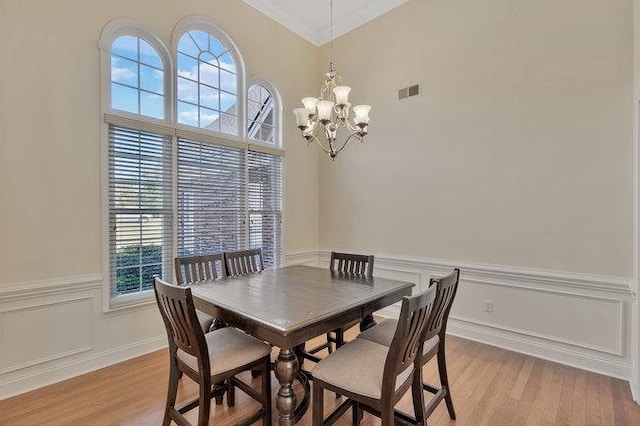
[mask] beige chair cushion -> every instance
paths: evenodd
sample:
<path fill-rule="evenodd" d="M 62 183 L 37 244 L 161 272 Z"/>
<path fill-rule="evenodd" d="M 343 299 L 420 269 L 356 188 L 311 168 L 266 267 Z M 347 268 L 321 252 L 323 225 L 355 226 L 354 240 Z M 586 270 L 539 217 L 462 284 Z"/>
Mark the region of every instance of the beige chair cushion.
<path fill-rule="evenodd" d="M 376 399 L 381 399 L 383 372 L 389 347 L 363 339 L 357 339 L 344 345 L 318 363 L 312 371 L 312 377 L 354 393 Z M 401 373 L 396 380 L 396 390 L 410 376 L 413 370 L 413 365 Z"/>
<path fill-rule="evenodd" d="M 214 319 L 213 317 L 203 312 L 196 310 L 196 312 L 200 326 L 204 333 L 208 333 L 213 323 Z"/>
<path fill-rule="evenodd" d="M 385 319 L 374 326 L 360 333 L 357 338 L 361 339 L 365 339 L 385 346 L 390 346 L 397 326 L 398 321 L 395 319 Z"/>
<path fill-rule="evenodd" d="M 271 347 L 267 344 L 232 327 L 227 327 L 205 334 L 206 343 L 208 347 L 212 381 L 216 382 L 216 376 L 263 358 L 271 353 Z M 193 370 L 198 371 L 197 358 L 179 349 L 177 351 L 177 357 Z"/>
<path fill-rule="evenodd" d="M 377 343 L 386 346 L 390 346 L 397 326 L 398 321 L 395 319 L 385 319 L 373 327 L 361 333 L 356 337 L 359 339 L 363 339 Z M 435 347 L 439 342 L 439 336 L 437 335 L 426 341 L 424 345 L 423 353 L 427 353 Z"/>

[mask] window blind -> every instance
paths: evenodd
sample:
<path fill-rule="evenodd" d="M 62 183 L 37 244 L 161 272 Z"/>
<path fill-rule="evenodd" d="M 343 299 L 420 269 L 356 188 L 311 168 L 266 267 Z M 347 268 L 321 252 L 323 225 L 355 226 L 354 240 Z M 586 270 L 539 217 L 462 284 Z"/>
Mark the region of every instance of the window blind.
<path fill-rule="evenodd" d="M 281 186 L 282 178 L 282 161 L 280 156 L 262 152 L 248 151 L 248 182 L 249 248 L 262 247 L 266 267 L 279 267 L 282 253 L 282 190 Z"/>
<path fill-rule="evenodd" d="M 170 136 L 112 125 L 109 125 L 109 186 L 109 243 L 111 288 L 112 296 L 134 293 L 153 288 L 153 274 L 171 276 L 170 261 L 173 255 L 172 238 L 173 213 L 172 208 L 172 140 Z"/>
<path fill-rule="evenodd" d="M 246 222 L 247 218 L 246 196 L 247 192 L 245 154 L 247 150 L 178 138 L 177 180 L 178 224 L 177 235 L 179 256 L 186 256 L 242 249 L 246 248 L 247 240 Z"/>

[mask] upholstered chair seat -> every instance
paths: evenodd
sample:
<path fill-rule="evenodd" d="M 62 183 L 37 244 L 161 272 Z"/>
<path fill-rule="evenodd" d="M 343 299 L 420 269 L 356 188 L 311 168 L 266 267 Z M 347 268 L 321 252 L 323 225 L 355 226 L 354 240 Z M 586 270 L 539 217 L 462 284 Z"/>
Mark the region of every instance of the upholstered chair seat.
<path fill-rule="evenodd" d="M 313 369 L 313 378 L 330 383 L 347 391 L 375 399 L 381 399 L 384 367 L 390 347 L 362 339 L 356 339 L 333 352 L 331 356 L 324 359 Z M 405 382 L 412 372 L 412 367 L 409 367 L 396 378 L 396 391 Z"/>
<path fill-rule="evenodd" d="M 234 328 L 228 327 L 212 331 L 205 335 L 205 340 L 208 347 L 209 360 L 210 364 L 210 374 L 212 378 L 212 382 L 217 382 L 217 376 L 223 373 L 236 369 L 253 361 L 270 355 L 271 351 L 271 347 L 262 341 L 255 338 Z M 198 370 L 197 358 L 179 349 L 177 351 L 177 358 L 190 368 L 196 371 Z"/>
<path fill-rule="evenodd" d="M 356 340 L 366 340 L 386 346 L 390 346 L 396 329 L 398 321 L 395 319 L 385 319 L 373 327 L 359 334 Z M 437 335 L 424 342 L 423 354 L 427 354 L 437 346 L 439 342 L 439 336 Z"/>

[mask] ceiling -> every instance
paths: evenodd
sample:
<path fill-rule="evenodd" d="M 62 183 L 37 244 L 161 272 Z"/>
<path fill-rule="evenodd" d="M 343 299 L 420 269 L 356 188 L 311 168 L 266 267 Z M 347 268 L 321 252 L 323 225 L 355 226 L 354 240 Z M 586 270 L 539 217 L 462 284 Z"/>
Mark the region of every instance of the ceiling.
<path fill-rule="evenodd" d="M 318 46 L 330 42 L 330 0 L 244 0 L 243 1 L 300 36 Z M 409 0 L 335 0 L 333 7 L 333 38 L 338 37 L 399 6 Z"/>

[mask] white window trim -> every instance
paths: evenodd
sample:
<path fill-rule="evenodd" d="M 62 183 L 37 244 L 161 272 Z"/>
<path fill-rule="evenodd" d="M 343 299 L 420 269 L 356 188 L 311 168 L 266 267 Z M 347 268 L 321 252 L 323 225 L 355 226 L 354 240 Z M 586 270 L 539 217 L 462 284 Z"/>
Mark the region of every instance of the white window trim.
<path fill-rule="evenodd" d="M 130 35 L 142 38 L 156 50 L 164 65 L 164 108 L 165 116 L 163 120 L 150 117 L 144 117 L 144 122 L 155 123 L 164 127 L 171 123 L 173 115 L 172 97 L 173 89 L 173 64 L 171 56 L 164 44 L 154 33 L 151 29 L 135 18 L 116 18 L 106 24 L 101 33 L 98 45 L 100 56 L 100 83 L 101 171 L 101 231 L 103 289 L 102 294 L 102 309 L 105 313 L 154 303 L 152 291 L 147 291 L 115 297 L 111 296 L 111 285 L 109 247 L 109 145 L 108 140 L 109 126 L 104 120 L 105 114 L 112 114 L 125 118 L 140 120 L 140 116 L 111 108 L 111 46 L 114 40 L 123 35 Z"/>
<path fill-rule="evenodd" d="M 269 148 L 284 150 L 282 133 L 283 117 L 283 105 L 282 98 L 279 92 L 270 80 L 260 77 L 255 77 L 250 79 L 247 85 L 247 91 L 244 98 L 248 98 L 248 89 L 254 85 L 260 85 L 267 89 L 274 98 L 275 103 L 275 107 L 274 111 L 275 115 L 274 122 L 276 128 L 274 145 L 260 141 L 253 140 L 249 140 L 250 145 L 257 145 Z M 247 120 L 245 120 L 245 132 L 247 125 Z"/>
<path fill-rule="evenodd" d="M 193 15 L 184 18 L 177 23 L 172 33 L 171 42 L 171 54 L 173 58 L 177 58 L 177 49 L 179 40 L 187 31 L 198 30 L 210 33 L 224 44 L 233 58 L 236 67 L 237 83 L 237 105 L 239 127 L 237 136 L 205 129 L 197 128 L 198 133 L 204 134 L 207 133 L 229 139 L 246 142 L 247 138 L 246 126 L 241 124 L 246 122 L 246 75 L 244 62 L 239 50 L 231 38 L 221 28 L 218 24 L 214 22 L 208 17 Z M 195 127 L 178 123 L 177 108 L 174 111 L 173 122 L 176 128 L 186 130 L 193 130 Z M 173 101 L 177 100 L 177 85 L 174 85 L 172 96 Z"/>
<path fill-rule="evenodd" d="M 247 82 L 244 62 L 235 43 L 220 27 L 209 18 L 200 16 L 189 16 L 179 21 L 174 28 L 171 39 L 171 51 L 151 29 L 135 18 L 118 18 L 108 22 L 102 30 L 98 44 L 100 55 L 100 86 L 101 160 L 101 193 L 102 201 L 101 222 L 103 287 L 102 308 L 104 313 L 123 311 L 155 303 L 153 290 L 149 290 L 115 297 L 111 293 L 111 286 L 109 248 L 109 146 L 108 142 L 109 122 L 119 125 L 134 125 L 145 128 L 149 131 L 173 135 L 174 143 L 174 159 L 173 172 L 175 180 L 177 173 L 177 137 L 193 138 L 193 134 L 201 141 L 267 153 L 284 157 L 283 143 L 282 118 L 283 101 L 280 93 L 269 80 L 261 78 L 252 79 L 251 84 L 261 84 L 271 92 L 275 99 L 275 122 L 277 126 L 276 139 L 277 143 L 273 145 L 247 139 Z M 177 42 L 184 33 L 192 30 L 200 30 L 208 32 L 226 45 L 235 62 L 238 79 L 238 117 L 239 127 L 237 136 L 211 131 L 177 123 L 177 110 L 176 105 L 177 93 L 174 60 L 177 55 Z M 165 117 L 161 120 L 156 118 L 143 116 L 111 108 L 111 46 L 114 40 L 122 35 L 130 35 L 140 37 L 150 44 L 158 53 L 164 65 L 164 99 Z M 285 219 L 284 202 L 284 179 L 282 181 L 282 218 L 283 224 Z M 174 257 L 177 250 L 177 228 L 174 222 Z M 281 246 L 281 257 L 285 254 L 283 226 Z M 177 188 L 174 188 L 173 203 L 176 209 Z M 284 160 L 282 173 L 284 177 Z"/>

